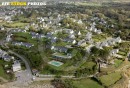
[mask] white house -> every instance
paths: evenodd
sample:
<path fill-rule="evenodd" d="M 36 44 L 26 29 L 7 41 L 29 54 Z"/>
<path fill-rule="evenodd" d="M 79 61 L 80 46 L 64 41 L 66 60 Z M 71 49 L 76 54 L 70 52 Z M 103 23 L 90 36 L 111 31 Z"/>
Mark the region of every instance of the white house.
<path fill-rule="evenodd" d="M 8 35 L 6 38 L 7 43 L 8 42 L 12 40 L 11 35 Z"/>
<path fill-rule="evenodd" d="M 119 49 L 114 49 L 110 51 L 110 55 L 112 55 L 112 56 L 118 53 L 119 51 Z"/>
<path fill-rule="evenodd" d="M 82 24 L 82 20 L 80 20 L 82 19 L 78 20 L 77 24 L 78 22 L 78 24 Z"/>
<path fill-rule="evenodd" d="M 92 33 L 90 32 L 89 31 L 86 35 L 86 40 L 91 40 L 92 36 Z"/>
<path fill-rule="evenodd" d="M 79 30 L 78 35 L 81 35 L 81 32 Z"/>
<path fill-rule="evenodd" d="M 103 32 L 101 30 L 97 30 L 96 33 L 101 34 Z"/>
<path fill-rule="evenodd" d="M 75 32 L 72 30 L 71 29 L 70 34 L 73 34 Z"/>
<path fill-rule="evenodd" d="M 76 40 L 73 40 L 72 44 L 76 44 Z"/>
<path fill-rule="evenodd" d="M 75 38 L 75 35 L 73 34 L 72 33 L 69 37 L 73 39 Z"/>
<path fill-rule="evenodd" d="M 5 30 L 5 28 L 3 27 L 1 27 L 0 30 Z"/>
<path fill-rule="evenodd" d="M 21 64 L 17 61 L 16 60 L 12 66 L 13 72 L 16 72 L 21 70 Z"/>
<path fill-rule="evenodd" d="M 116 40 L 116 42 L 121 43 L 122 41 L 120 37 L 118 37 L 114 40 Z"/>
<path fill-rule="evenodd" d="M 87 29 L 88 29 L 87 25 L 86 28 Z"/>

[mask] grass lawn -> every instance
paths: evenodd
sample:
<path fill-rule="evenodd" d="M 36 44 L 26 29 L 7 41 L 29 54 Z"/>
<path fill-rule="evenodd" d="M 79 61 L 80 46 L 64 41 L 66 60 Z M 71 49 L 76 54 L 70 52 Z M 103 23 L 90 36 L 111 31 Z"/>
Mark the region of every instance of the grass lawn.
<path fill-rule="evenodd" d="M 8 62 L 3 62 L 5 61 L 0 60 L 0 77 L 2 77 L 7 80 L 10 80 L 10 75 L 7 74 L 4 69 L 3 66 L 4 65 L 8 64 Z"/>
<path fill-rule="evenodd" d="M 57 46 L 65 46 L 70 44 L 72 43 L 62 42 L 58 42 L 52 45 Z"/>
<path fill-rule="evenodd" d="M 38 42 L 37 39 L 32 39 L 31 35 L 27 33 L 17 32 L 19 33 L 14 33 L 14 35 L 12 36 L 14 36 L 13 40 L 16 41 L 20 41 L 18 42 L 22 41 L 20 42 L 26 42 L 31 43 L 35 45 L 37 45 Z"/>
<path fill-rule="evenodd" d="M 117 67 L 121 65 L 123 61 L 121 60 L 115 60 L 115 67 Z"/>
<path fill-rule="evenodd" d="M 55 52 L 57 53 L 53 53 L 52 55 L 58 57 L 60 57 L 64 59 L 68 59 L 72 58 L 63 53 L 61 53 Z M 61 58 L 61 60 L 62 60 L 62 59 Z"/>
<path fill-rule="evenodd" d="M 103 85 L 108 87 L 109 86 L 114 84 L 119 80 L 120 80 L 122 76 L 120 76 L 122 75 L 118 72 L 114 73 L 111 73 L 107 75 L 104 75 L 100 77 L 99 76 L 99 80 Z"/>
<path fill-rule="evenodd" d="M 98 35 L 93 35 L 92 38 L 95 42 L 104 41 L 108 36 L 105 34 L 100 34 Z"/>
<path fill-rule="evenodd" d="M 119 51 L 118 54 L 123 56 L 127 56 L 127 52 Z"/>
<path fill-rule="evenodd" d="M 0 31 L 0 40 L 4 38 L 6 33 L 4 31 Z"/>
<path fill-rule="evenodd" d="M 97 65 L 95 64 L 97 63 L 92 62 L 86 62 L 79 67 L 84 68 L 92 68 Z"/>
<path fill-rule="evenodd" d="M 0 65 L 0 77 L 4 77 L 3 78 L 8 80 L 10 78 L 9 75 L 6 74 L 5 70 L 4 70 L 2 65 Z"/>
<path fill-rule="evenodd" d="M 73 71 L 77 68 L 72 68 L 70 69 L 68 68 L 72 66 L 73 65 L 70 66 L 70 63 L 72 63 L 70 60 L 68 64 L 68 62 L 63 64 L 64 65 L 62 65 L 58 67 L 48 64 L 48 67 L 44 69 L 39 73 L 44 74 L 53 74 L 52 71 L 52 69 L 58 71 L 58 74 L 61 75 L 73 75 Z M 57 73 L 56 72 L 56 74 L 57 74 Z"/>
<path fill-rule="evenodd" d="M 24 28 L 28 23 L 16 22 L 12 22 L 14 23 L 8 23 L 4 24 L 5 27 L 12 28 L 18 28 L 16 27 Z"/>
<path fill-rule="evenodd" d="M 91 79 L 80 79 L 82 80 L 73 81 L 73 84 L 78 88 L 105 88 L 102 86 L 97 82 Z"/>

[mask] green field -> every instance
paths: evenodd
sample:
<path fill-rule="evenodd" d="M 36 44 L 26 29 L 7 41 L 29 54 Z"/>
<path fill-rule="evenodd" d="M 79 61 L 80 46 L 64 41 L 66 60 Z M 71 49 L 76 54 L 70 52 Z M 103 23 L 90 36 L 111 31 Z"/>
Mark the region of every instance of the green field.
<path fill-rule="evenodd" d="M 107 75 L 102 75 L 104 76 L 99 77 L 99 81 L 105 86 L 107 87 L 114 84 L 119 80 L 120 80 L 122 76 L 120 76 L 122 75 L 118 72 L 114 73 L 111 73 Z"/>
<path fill-rule="evenodd" d="M 12 22 L 14 23 L 6 23 L 2 24 L 6 27 L 11 28 L 19 28 L 17 27 L 21 28 L 25 28 L 25 27 L 28 23 L 16 22 Z"/>
<path fill-rule="evenodd" d="M 7 32 L 0 31 L 0 40 L 4 38 L 6 33 Z"/>
<path fill-rule="evenodd" d="M 78 88 L 105 88 L 102 86 L 97 82 L 91 79 L 83 79 L 81 80 L 73 81 L 73 84 Z"/>
<path fill-rule="evenodd" d="M 119 67 L 123 61 L 121 60 L 115 60 L 115 67 Z"/>
<path fill-rule="evenodd" d="M 101 34 L 97 35 L 93 35 L 92 38 L 95 42 L 99 42 L 100 40 L 100 42 L 105 40 L 107 40 L 105 39 L 109 37 L 105 34 Z"/>
<path fill-rule="evenodd" d="M 25 33 L 19 32 L 18 33 L 14 33 L 14 35 L 12 36 L 14 36 L 13 40 L 16 41 L 23 42 L 27 42 L 32 44 L 37 45 L 38 42 L 37 39 L 32 39 L 31 35 L 29 33 Z"/>
<path fill-rule="evenodd" d="M 9 80 L 10 79 L 10 75 L 5 72 L 3 65 L 6 65 L 8 62 L 7 63 L 1 60 L 0 61 L 0 77 L 5 78 L 3 79 Z"/>

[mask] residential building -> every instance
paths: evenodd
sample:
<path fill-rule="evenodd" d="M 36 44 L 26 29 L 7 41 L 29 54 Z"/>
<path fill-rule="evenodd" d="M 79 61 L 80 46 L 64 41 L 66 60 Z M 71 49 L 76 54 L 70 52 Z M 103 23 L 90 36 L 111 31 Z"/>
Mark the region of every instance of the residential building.
<path fill-rule="evenodd" d="M 14 64 L 12 66 L 13 72 L 16 72 L 21 70 L 21 65 L 19 61 L 14 61 Z"/>

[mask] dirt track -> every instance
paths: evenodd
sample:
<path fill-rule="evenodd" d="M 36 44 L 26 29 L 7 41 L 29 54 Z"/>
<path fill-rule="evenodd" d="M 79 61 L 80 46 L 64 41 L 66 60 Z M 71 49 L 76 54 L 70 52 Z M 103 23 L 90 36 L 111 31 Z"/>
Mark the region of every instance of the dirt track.
<path fill-rule="evenodd" d="M 15 86 L 10 83 L 5 83 L 7 84 L 0 85 L 0 88 L 55 88 L 49 83 L 33 83 L 28 86 L 18 86 L 20 87 L 16 86 Z"/>

